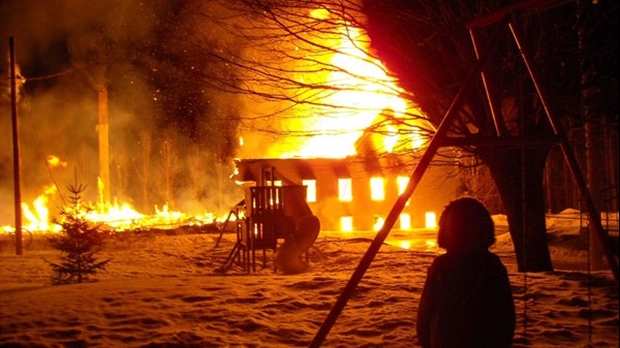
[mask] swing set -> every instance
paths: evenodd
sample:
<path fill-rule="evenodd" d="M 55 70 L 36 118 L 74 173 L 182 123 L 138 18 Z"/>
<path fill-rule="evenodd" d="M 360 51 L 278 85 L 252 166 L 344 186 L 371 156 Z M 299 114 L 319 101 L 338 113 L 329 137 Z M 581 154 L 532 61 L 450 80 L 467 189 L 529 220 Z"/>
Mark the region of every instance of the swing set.
<path fill-rule="evenodd" d="M 554 0 L 530 0 L 513 5 L 491 14 L 467 23 L 477 60 L 449 107 L 429 144 L 427 149 L 414 169 L 403 192 L 396 201 L 384 222 L 383 226 L 377 233 L 345 287 L 308 347 L 316 348 L 321 345 L 370 265 L 398 218 L 439 148 L 445 146 L 455 146 L 455 142 L 448 135 L 448 131 L 464 104 L 466 96 L 477 78 L 481 78 L 495 126 L 496 134 L 493 142 L 494 146 L 512 146 L 516 143 L 525 146 L 528 141 L 522 137 L 512 138 L 501 135 L 498 126 L 499 122 L 497 108 L 489 89 L 488 78 L 484 71 L 496 46 L 500 41 L 503 30 L 495 30 L 482 52 L 476 40 L 475 30 L 499 23 L 506 26 L 514 41 L 552 129 L 555 143 L 559 144 L 566 162 L 575 181 L 586 210 L 591 231 L 600 243 L 605 257 L 613 274 L 614 279 L 618 282 L 618 262 L 610 239 L 603 227 L 600 214 L 595 205 L 577 161 L 568 141 L 558 121 L 551 112 L 547 98 L 541 87 L 530 56 L 522 44 L 522 40 L 514 16 L 517 12 L 556 6 L 558 2 Z M 475 139 L 459 139 L 460 145 L 476 145 Z"/>

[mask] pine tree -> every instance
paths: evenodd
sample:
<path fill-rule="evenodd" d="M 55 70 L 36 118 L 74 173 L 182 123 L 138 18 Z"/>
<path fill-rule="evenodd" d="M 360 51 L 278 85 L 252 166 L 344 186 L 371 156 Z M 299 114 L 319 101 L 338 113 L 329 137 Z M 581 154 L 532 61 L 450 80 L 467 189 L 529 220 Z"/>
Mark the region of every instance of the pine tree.
<path fill-rule="evenodd" d="M 52 285 L 86 282 L 94 280 L 93 276 L 100 270 L 105 270 L 106 265 L 111 259 L 100 261 L 96 259 L 95 254 L 100 251 L 104 241 L 105 235 L 96 224 L 95 226 L 84 217 L 89 208 L 82 205 L 81 195 L 85 188 L 81 185 L 67 186 L 70 193 L 70 205 L 60 210 L 61 218 L 54 221 L 62 226 L 62 233 L 48 238 L 50 245 L 61 252 L 59 264 L 45 260 L 51 267 L 54 273 L 52 277 Z"/>

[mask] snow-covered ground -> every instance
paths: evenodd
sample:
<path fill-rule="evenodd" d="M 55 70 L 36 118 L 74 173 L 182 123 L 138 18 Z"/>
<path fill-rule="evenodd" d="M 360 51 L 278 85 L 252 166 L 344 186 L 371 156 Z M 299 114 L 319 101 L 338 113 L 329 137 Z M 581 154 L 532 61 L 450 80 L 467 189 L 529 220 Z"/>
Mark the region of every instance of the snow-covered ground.
<path fill-rule="evenodd" d="M 50 249 L 28 250 L 21 257 L 6 251 L 0 255 L 0 347 L 304 347 L 311 342 L 370 245 L 372 233 L 343 234 L 336 232 L 322 232 L 310 254 L 311 271 L 296 275 L 275 274 L 271 265 L 248 275 L 235 266 L 224 275 L 215 271 L 223 262 L 233 246 L 234 234 L 225 234 L 218 247 L 214 248 L 219 234 L 158 235 L 148 240 L 138 240 L 100 252 L 99 259 L 112 258 L 105 272 L 98 273 L 98 282 L 55 286 L 50 285 L 51 268 L 43 259 L 53 260 L 59 253 Z M 610 270 L 588 270 L 587 243 L 579 234 L 579 215 L 570 210 L 548 219 L 550 245 L 555 271 L 539 273 L 518 273 L 511 240 L 502 216 L 496 216 L 497 242 L 492 250 L 500 256 L 508 268 L 516 305 L 518 320 L 514 347 L 617 347 L 619 342 L 618 315 L 618 287 Z M 324 341 L 323 347 L 416 347 L 415 317 L 427 267 L 440 250 L 434 246 L 435 231 L 398 232 L 393 231 L 378 253 Z M 398 247 L 405 240 L 411 249 Z"/>

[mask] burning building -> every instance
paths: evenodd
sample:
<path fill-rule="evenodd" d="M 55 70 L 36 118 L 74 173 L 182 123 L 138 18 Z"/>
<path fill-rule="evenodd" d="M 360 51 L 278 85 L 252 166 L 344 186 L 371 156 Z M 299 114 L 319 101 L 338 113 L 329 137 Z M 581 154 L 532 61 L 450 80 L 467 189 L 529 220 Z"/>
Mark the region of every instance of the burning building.
<path fill-rule="evenodd" d="M 367 171 L 365 159 L 357 157 L 349 157 L 342 159 L 318 158 L 302 159 L 298 158 L 282 159 L 240 159 L 236 162 L 238 170 L 237 179 L 243 182 L 253 182 L 262 185 L 304 185 L 307 190 L 307 203 L 321 222 L 322 229 L 347 231 L 380 229 L 395 200 L 407 184 L 412 167 L 406 166 L 399 168 L 378 168 L 372 171 Z M 403 230 L 410 230 L 414 228 L 435 227 L 436 213 L 441 211 L 446 204 L 457 195 L 458 185 L 444 176 L 445 171 L 431 168 L 427 172 L 420 185 L 402 213 L 396 228 Z"/>
<path fill-rule="evenodd" d="M 272 115 L 271 104 L 263 106 L 254 103 L 245 111 L 249 125 L 239 131 L 249 149 L 237 163 L 236 181 L 258 186 L 295 185 L 306 186 L 306 203 L 320 221 L 322 230 L 375 230 L 379 228 L 397 196 L 402 192 L 415 165 L 415 160 L 423 149 L 423 138 L 411 124 L 413 116 L 422 116 L 406 99 L 403 92 L 379 61 L 367 54 L 369 41 L 364 32 L 337 16 L 327 21 L 329 14 L 324 9 L 309 11 L 308 26 L 320 25 L 323 35 L 315 36 L 312 31 L 302 31 L 297 37 L 308 35 L 319 41 L 313 45 L 307 40 L 288 41 L 282 48 L 285 57 L 293 57 L 292 61 L 284 60 L 286 68 L 277 63 L 276 71 L 290 73 L 276 83 L 257 83 L 266 81 L 252 74 L 252 90 L 261 95 L 286 94 L 273 100 L 295 100 L 294 107 L 278 105 L 277 110 L 285 110 L 286 115 L 279 119 L 258 116 L 265 114 Z M 108 146 L 108 98 L 106 89 L 98 85 L 99 142 L 98 215 L 91 218 L 96 222 L 103 222 L 113 230 L 128 230 L 147 224 L 146 216 L 125 205 L 119 207 L 111 193 Z M 458 186 L 444 168 L 430 167 L 394 228 L 406 230 L 417 227 L 433 226 L 434 217 L 427 223 L 426 213 L 438 212 L 455 195 Z M 175 227 L 189 220 L 193 223 L 197 217 L 188 218 L 183 214 L 168 211 L 168 190 L 166 190 L 166 208 L 162 211 L 155 206 L 157 226 Z M 264 139 L 254 139 L 252 135 L 274 134 L 273 129 L 261 133 L 265 121 L 277 131 L 298 132 L 292 143 L 264 146 Z M 47 231 L 48 213 L 46 209 L 37 209 L 37 214 L 27 214 L 29 220 L 37 223 L 24 226 L 33 231 Z M 150 192 L 145 179 L 141 192 L 144 209 L 149 209 Z M 145 155 L 142 175 L 147 178 L 149 157 Z M 120 186 L 127 174 L 118 172 L 116 183 Z M 150 139 L 144 138 L 144 153 L 149 154 Z M 270 45 L 269 52 L 261 57 L 274 56 Z M 294 85 L 282 85 L 287 80 Z M 335 48 L 325 52 L 324 47 Z M 213 220 L 209 214 L 205 221 Z"/>
<path fill-rule="evenodd" d="M 313 213 L 319 218 L 322 230 L 343 231 L 366 231 L 379 230 L 397 198 L 405 189 L 415 166 L 434 130 L 420 110 L 411 104 L 410 100 L 402 98 L 403 92 L 379 60 L 367 54 L 369 41 L 362 31 L 346 22 L 336 20 L 332 31 L 335 35 L 332 46 L 339 48 L 329 53 L 326 65 L 332 68 L 324 75 L 303 76 L 303 84 L 291 89 L 297 90 L 314 78 L 321 80 L 315 83 L 312 96 L 287 109 L 287 115 L 280 120 L 269 119 L 273 123 L 281 122 L 269 134 L 285 131 L 294 136 L 257 140 L 256 126 L 244 135 L 242 144 L 250 151 L 241 152 L 244 158 L 236 160 L 235 181 L 250 186 L 273 186 L 302 185 L 306 187 L 306 200 Z M 418 187 L 400 216 L 394 228 L 405 230 L 435 226 L 436 216 L 450 200 L 461 194 L 459 190 L 462 186 L 452 166 L 431 166 L 426 171 Z M 311 17 L 318 18 L 313 11 Z M 311 60 L 307 64 L 317 64 Z"/>
<path fill-rule="evenodd" d="M 237 171 L 234 176 L 235 180 L 246 185 L 271 186 L 301 185 L 306 187 L 306 202 L 320 221 L 322 230 L 349 231 L 379 230 L 398 196 L 404 191 L 416 163 L 416 153 L 424 150 L 421 148 L 398 153 L 385 152 L 386 148 L 380 148 L 372 138 L 388 138 L 389 136 L 375 131 L 371 134 L 365 132 L 356 143 L 358 154 L 341 158 L 249 158 L 236 160 Z M 442 166 L 431 166 L 426 172 L 413 196 L 409 200 L 394 228 L 405 231 L 417 228 L 432 228 L 436 226 L 436 214 L 441 211 L 448 202 L 462 193 L 458 191 L 462 186 L 450 167 Z"/>
<path fill-rule="evenodd" d="M 340 231 L 344 233 L 359 231 L 377 231 L 383 227 L 384 221 L 399 195 L 405 191 L 416 163 L 416 155 L 423 150 L 414 139 L 392 141 L 397 131 L 387 134 L 378 131 L 374 123 L 371 131 L 365 132 L 356 143 L 357 154 L 341 158 L 311 157 L 237 159 L 234 179 L 246 187 L 244 200 L 236 207 L 243 212 L 242 219 L 237 221 L 238 242 L 224 265 L 229 266 L 237 256 L 246 270 L 255 269 L 256 250 L 262 250 L 264 267 L 266 264 L 266 249 L 274 251 L 274 267 L 287 274 L 303 272 L 308 267 L 302 258 L 322 231 Z M 415 193 L 407 202 L 393 228 L 405 233 L 416 228 L 435 228 L 439 211 L 459 194 L 460 182 L 449 172 L 452 167 L 440 166 L 431 166 L 426 171 Z M 407 151 L 391 152 L 396 144 Z"/>

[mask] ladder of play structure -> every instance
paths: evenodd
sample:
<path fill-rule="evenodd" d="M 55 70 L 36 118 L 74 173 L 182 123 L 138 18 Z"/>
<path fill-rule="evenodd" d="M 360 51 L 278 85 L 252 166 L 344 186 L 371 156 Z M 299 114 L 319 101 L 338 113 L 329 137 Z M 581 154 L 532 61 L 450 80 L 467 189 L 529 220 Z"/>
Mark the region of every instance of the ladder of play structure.
<path fill-rule="evenodd" d="M 228 270 L 237 261 L 247 273 L 256 271 L 257 252 L 261 254 L 263 268 L 267 267 L 267 252 L 271 251 L 274 257 L 274 271 L 277 267 L 276 261 L 284 271 L 292 272 L 304 268 L 300 264 L 300 256 L 310 248 L 318 236 L 320 229 L 320 224 L 306 203 L 306 187 L 299 185 L 287 185 L 283 186 L 252 186 L 247 189 L 244 208 L 242 214 L 238 205 L 235 215 L 244 217 L 237 219 L 237 241 L 221 269 Z M 276 259 L 276 251 L 280 245 L 282 251 Z"/>

